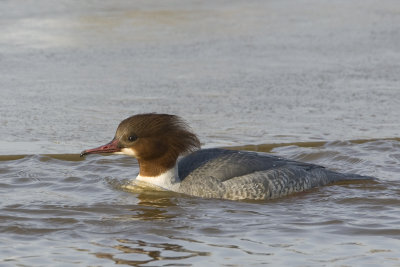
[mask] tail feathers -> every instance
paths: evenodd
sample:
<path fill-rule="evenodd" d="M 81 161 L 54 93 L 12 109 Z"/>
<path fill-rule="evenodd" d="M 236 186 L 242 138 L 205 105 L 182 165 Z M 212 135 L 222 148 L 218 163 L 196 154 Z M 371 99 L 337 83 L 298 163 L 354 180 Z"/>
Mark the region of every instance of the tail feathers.
<path fill-rule="evenodd" d="M 376 178 L 371 176 L 367 176 L 351 173 L 335 173 L 335 175 L 334 175 L 337 181 L 352 181 L 367 180 L 371 180 L 375 181 L 378 179 Z"/>

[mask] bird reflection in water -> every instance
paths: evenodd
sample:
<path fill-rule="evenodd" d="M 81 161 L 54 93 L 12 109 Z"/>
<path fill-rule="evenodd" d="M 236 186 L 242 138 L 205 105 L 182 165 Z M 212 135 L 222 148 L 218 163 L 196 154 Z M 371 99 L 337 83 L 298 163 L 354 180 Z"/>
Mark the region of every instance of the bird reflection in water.
<path fill-rule="evenodd" d="M 99 258 L 106 258 L 113 261 L 117 264 L 123 264 L 132 266 L 136 266 L 158 261 L 169 261 L 182 260 L 198 256 L 210 256 L 210 252 L 202 252 L 188 249 L 181 245 L 176 244 L 164 243 L 147 242 L 140 240 L 117 239 L 118 244 L 110 247 L 110 248 L 118 250 L 124 254 L 115 253 L 115 254 L 101 252 L 93 254 Z M 108 247 L 101 244 L 94 244 L 103 247 Z M 169 256 L 164 256 L 163 254 L 167 254 Z M 177 254 L 176 257 L 172 255 Z"/>

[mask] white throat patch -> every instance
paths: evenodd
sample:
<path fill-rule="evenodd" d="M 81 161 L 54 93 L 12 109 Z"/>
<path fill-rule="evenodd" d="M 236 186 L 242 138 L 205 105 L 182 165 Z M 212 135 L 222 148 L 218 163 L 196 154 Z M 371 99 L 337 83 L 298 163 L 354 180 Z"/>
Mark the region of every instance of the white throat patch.
<path fill-rule="evenodd" d="M 131 156 L 136 158 L 136 154 L 135 150 L 134 150 L 130 148 L 122 148 L 120 152 L 116 152 L 113 154 L 121 154 Z"/>
<path fill-rule="evenodd" d="M 135 180 L 155 185 L 164 189 L 177 192 L 181 182 L 178 176 L 178 169 L 176 165 L 175 167 L 170 169 L 163 173 L 157 176 L 144 176 L 138 175 Z"/>

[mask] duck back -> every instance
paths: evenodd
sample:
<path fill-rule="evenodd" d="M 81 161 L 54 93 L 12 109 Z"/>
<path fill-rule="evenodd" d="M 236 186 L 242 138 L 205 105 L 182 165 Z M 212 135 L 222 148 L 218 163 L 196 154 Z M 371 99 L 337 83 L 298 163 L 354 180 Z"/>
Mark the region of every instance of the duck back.
<path fill-rule="evenodd" d="M 343 180 L 368 179 L 372 178 L 353 174 L 343 174 L 328 170 L 322 166 L 290 160 L 264 153 L 244 151 L 239 151 L 220 149 L 204 149 L 195 152 L 181 159 L 178 164 L 178 172 L 181 183 L 178 192 L 201 197 L 233 199 L 272 199 L 285 196 L 297 192 L 301 192 L 317 186 L 321 186 Z"/>

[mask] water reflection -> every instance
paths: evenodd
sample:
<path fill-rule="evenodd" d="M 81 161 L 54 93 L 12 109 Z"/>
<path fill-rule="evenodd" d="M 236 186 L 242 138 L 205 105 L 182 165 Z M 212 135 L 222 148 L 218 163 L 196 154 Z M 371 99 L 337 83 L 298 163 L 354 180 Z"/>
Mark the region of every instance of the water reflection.
<path fill-rule="evenodd" d="M 127 220 L 156 220 L 171 219 L 176 217 L 179 211 L 174 212 L 178 207 L 175 200 L 178 194 L 171 192 L 159 190 L 144 185 L 128 179 L 122 180 L 109 178 L 107 181 L 114 189 L 129 193 L 132 197 L 136 197 L 136 203 L 129 210 L 133 212 L 120 217 L 120 219 Z"/>
<path fill-rule="evenodd" d="M 165 196 L 156 194 L 141 193 L 137 195 L 139 201 L 137 206 L 130 210 L 136 213 L 130 215 L 130 218 L 138 220 L 145 220 L 143 221 L 149 220 L 153 221 L 154 220 L 160 220 L 171 219 L 176 218 L 179 214 L 176 209 L 171 209 L 171 207 L 175 207 L 177 206 L 170 197 L 171 197 L 170 193 Z"/>
<path fill-rule="evenodd" d="M 118 264 L 124 264 L 132 266 L 136 266 L 145 264 L 156 261 L 160 264 L 159 261 L 172 261 L 176 260 L 178 261 L 199 256 L 209 256 L 212 254 L 208 252 L 187 249 L 183 245 L 161 242 L 162 243 L 154 242 L 149 242 L 142 240 L 120 239 L 116 239 L 117 245 L 109 246 L 98 243 L 92 243 L 95 245 L 104 248 L 110 248 L 107 250 L 117 251 L 114 253 L 100 252 L 92 253 L 99 258 L 106 258 Z"/>

